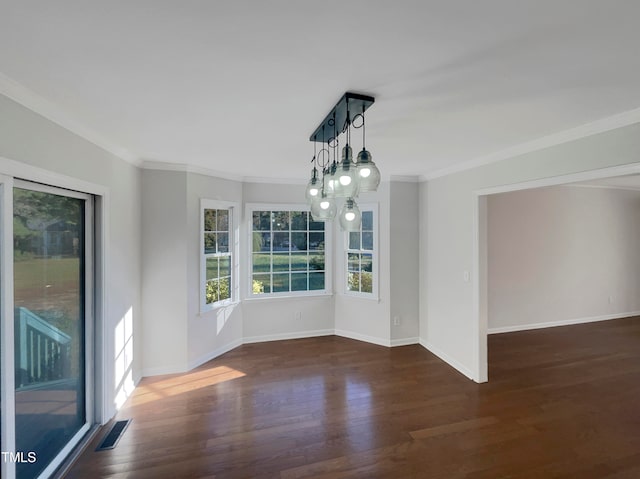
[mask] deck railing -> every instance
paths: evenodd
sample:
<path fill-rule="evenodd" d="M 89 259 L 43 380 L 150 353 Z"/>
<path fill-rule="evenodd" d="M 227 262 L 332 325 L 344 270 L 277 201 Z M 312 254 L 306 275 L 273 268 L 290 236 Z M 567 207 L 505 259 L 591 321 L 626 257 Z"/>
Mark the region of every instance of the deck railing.
<path fill-rule="evenodd" d="M 16 309 L 15 322 L 16 374 L 16 388 L 22 388 L 39 385 L 47 382 L 60 380 L 69 377 L 70 369 L 71 337 L 66 334 L 36 314 L 26 308 L 20 307 Z"/>

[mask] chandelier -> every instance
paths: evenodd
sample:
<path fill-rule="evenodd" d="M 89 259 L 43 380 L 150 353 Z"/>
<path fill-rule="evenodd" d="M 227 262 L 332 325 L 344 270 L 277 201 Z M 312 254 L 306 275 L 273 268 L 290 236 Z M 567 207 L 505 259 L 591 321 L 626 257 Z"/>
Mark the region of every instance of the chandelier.
<path fill-rule="evenodd" d="M 365 110 L 375 102 L 373 97 L 350 92 L 346 92 L 324 119 L 310 137 L 310 141 L 314 142 L 314 155 L 312 161 L 311 178 L 306 189 L 306 196 L 314 221 L 326 221 L 335 219 L 338 212 L 338 202 L 340 202 L 339 223 L 344 231 L 359 231 L 361 223 L 361 212 L 355 200 L 361 192 L 376 191 L 380 182 L 380 173 L 365 145 Z M 353 151 L 351 145 L 351 128 L 362 130 L 362 148 L 357 157 L 357 162 L 353 160 Z M 342 134 L 345 141 L 340 160 L 338 162 L 339 139 Z M 317 148 L 318 142 L 322 147 Z"/>

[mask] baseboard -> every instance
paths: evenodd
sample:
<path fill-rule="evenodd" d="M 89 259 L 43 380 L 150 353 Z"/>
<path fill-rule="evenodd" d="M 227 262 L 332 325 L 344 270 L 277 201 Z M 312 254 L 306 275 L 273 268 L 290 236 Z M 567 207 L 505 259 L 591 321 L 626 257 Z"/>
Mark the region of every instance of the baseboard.
<path fill-rule="evenodd" d="M 393 339 L 389 342 L 391 347 L 396 347 L 410 345 L 419 344 L 419 340 L 418 336 L 413 338 L 407 338 Z"/>
<path fill-rule="evenodd" d="M 390 340 L 371 336 L 365 335 L 351 331 L 341 330 L 335 329 L 335 335 L 347 338 L 370 343 L 373 344 L 390 348 L 391 344 Z"/>
<path fill-rule="evenodd" d="M 237 339 L 198 358 L 193 360 L 189 363 L 189 370 L 193 369 L 217 357 L 230 351 L 243 344 L 243 339 Z"/>
<path fill-rule="evenodd" d="M 313 337 L 334 335 L 334 330 L 330 329 L 320 330 L 304 331 L 289 333 L 285 333 L 269 335 L 245 337 L 242 342 L 244 344 L 264 342 L 284 340 L 308 338 Z"/>
<path fill-rule="evenodd" d="M 521 331 L 547 328 L 580 324 L 624 318 L 640 315 L 640 311 L 631 312 L 619 313 L 606 315 L 555 321 L 509 326 L 493 328 L 489 328 L 487 331 L 488 334 L 496 334 Z"/>
<path fill-rule="evenodd" d="M 472 380 L 477 382 L 475 376 L 472 371 L 467 368 L 459 362 L 447 354 L 440 350 L 431 343 L 427 341 L 420 339 L 418 343 L 430 352 L 468 378 Z"/>
<path fill-rule="evenodd" d="M 186 366 L 182 368 L 177 366 L 168 366 L 166 367 L 158 367 L 148 368 L 144 369 L 142 373 L 142 377 L 146 377 L 163 375 L 174 374 L 179 374 L 187 372 L 189 370 Z"/>

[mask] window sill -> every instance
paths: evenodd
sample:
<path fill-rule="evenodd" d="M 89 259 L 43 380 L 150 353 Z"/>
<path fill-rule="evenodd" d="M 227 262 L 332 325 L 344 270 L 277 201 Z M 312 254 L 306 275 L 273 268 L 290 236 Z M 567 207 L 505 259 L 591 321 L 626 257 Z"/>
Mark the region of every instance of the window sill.
<path fill-rule="evenodd" d="M 289 294 L 281 295 L 259 295 L 247 297 L 242 301 L 251 302 L 257 302 L 277 300 L 301 300 L 310 299 L 325 298 L 332 297 L 334 293 L 323 291 L 318 293 L 294 295 Z"/>
<path fill-rule="evenodd" d="M 220 303 L 216 304 L 206 309 L 200 309 L 198 316 L 205 316 L 211 313 L 214 313 L 219 310 L 240 305 L 241 301 L 226 301 L 228 302 Z"/>
<path fill-rule="evenodd" d="M 380 303 L 381 300 L 379 296 L 371 294 L 361 294 L 350 292 L 346 292 L 341 295 L 345 297 L 346 298 L 351 298 L 355 299 Z"/>

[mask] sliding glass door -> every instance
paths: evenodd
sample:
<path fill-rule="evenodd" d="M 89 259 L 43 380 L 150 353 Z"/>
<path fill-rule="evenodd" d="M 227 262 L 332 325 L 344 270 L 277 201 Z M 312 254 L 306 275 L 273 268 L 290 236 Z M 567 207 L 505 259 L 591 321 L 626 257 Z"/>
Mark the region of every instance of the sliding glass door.
<path fill-rule="evenodd" d="M 92 198 L 88 195 L 16 180 L 12 184 L 12 245 L 12 268 L 3 267 L 5 273 L 12 269 L 12 323 L 12 339 L 3 336 L 0 347 L 13 349 L 13 378 L 3 377 L 1 387 L 13 386 L 12 408 L 2 410 L 2 423 L 8 418 L 7 445 L 14 455 L 6 472 L 9 477 L 32 478 L 47 476 L 56 469 L 64 457 L 86 432 L 92 420 L 88 404 L 91 378 L 92 330 Z M 2 218 L 3 227 L 7 226 L 8 218 Z M 3 316 L 4 323 L 10 319 Z"/>

